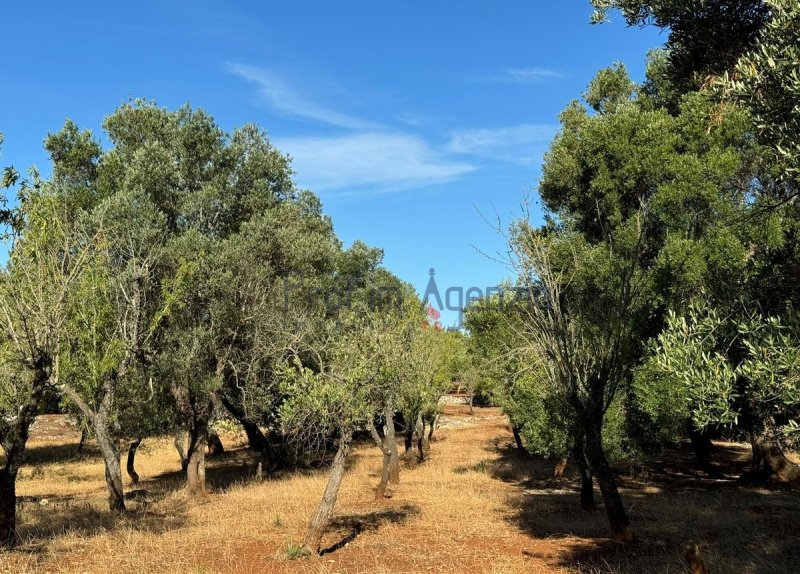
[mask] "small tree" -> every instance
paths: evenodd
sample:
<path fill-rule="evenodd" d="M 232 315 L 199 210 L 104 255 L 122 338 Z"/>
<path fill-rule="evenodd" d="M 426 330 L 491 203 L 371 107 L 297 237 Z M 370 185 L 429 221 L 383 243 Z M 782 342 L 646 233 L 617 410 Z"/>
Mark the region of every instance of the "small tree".
<path fill-rule="evenodd" d="M 330 437 L 335 437 L 337 446 L 328 481 L 319 507 L 311 519 L 304 543 L 309 552 L 319 553 L 323 534 L 332 517 L 339 490 L 342 482 L 354 432 L 374 417 L 374 390 L 382 384 L 381 375 L 380 352 L 366 325 L 367 319 L 348 312 L 341 322 L 326 321 L 313 344 L 296 346 L 292 362 L 286 366 L 281 391 L 288 397 L 281 407 L 281 421 L 284 432 L 302 443 L 319 448 Z M 306 357 L 305 364 L 300 357 Z"/>
<path fill-rule="evenodd" d="M 522 223 L 516 229 L 515 243 L 522 277 L 527 283 L 529 298 L 523 308 L 523 331 L 527 350 L 542 368 L 552 393 L 562 396 L 573 412 L 572 420 L 579 440 L 584 445 L 589 465 L 599 484 L 614 538 L 621 541 L 633 539 L 628 517 L 619 494 L 614 474 L 608 462 L 603 443 L 604 418 L 626 376 L 630 361 L 634 324 L 630 317 L 644 302 L 641 288 L 642 276 L 636 267 L 635 258 L 620 270 L 620 280 L 612 291 L 616 296 L 604 311 L 602 320 L 598 321 L 594 310 L 582 306 L 580 296 L 574 300 L 570 293 L 570 284 L 578 270 L 592 264 L 591 258 L 599 254 L 591 249 L 581 251 L 567 238 L 562 239 L 565 245 L 559 245 L 559 238 L 547 238 Z M 573 250 L 575 260 L 566 268 L 554 262 L 561 246 Z"/>

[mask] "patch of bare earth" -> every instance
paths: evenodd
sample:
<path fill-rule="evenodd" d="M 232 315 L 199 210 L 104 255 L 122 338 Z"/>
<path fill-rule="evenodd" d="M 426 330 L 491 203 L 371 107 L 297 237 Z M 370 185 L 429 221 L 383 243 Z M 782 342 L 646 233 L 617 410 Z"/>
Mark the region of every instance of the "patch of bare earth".
<path fill-rule="evenodd" d="M 620 547 L 606 540 L 607 526 L 602 512 L 587 514 L 579 508 L 575 479 L 552 480 L 553 462 L 530 457 L 515 450 L 506 417 L 498 410 L 449 406 L 425 463 L 402 471 L 400 484 L 389 489 L 390 498 L 378 503 L 372 500 L 380 465 L 380 452 L 367 440 L 355 447 L 337 505 L 336 518 L 324 541 L 330 551 L 318 557 L 289 560 L 286 551 L 301 540 L 308 520 L 319 501 L 327 477 L 325 469 L 284 473 L 256 483 L 254 463 L 241 434 L 222 434 L 228 451 L 208 461 L 208 478 L 213 495 L 203 504 L 187 499 L 176 453 L 169 438 L 144 441 L 136 463 L 141 479 L 128 502 L 130 511 L 119 518 L 106 512 L 102 462 L 90 442 L 83 454 L 76 453 L 78 434 L 61 419 L 43 420 L 34 430 L 29 459 L 19 479 L 21 547 L 0 556 L 0 572 L 202 572 L 239 573 L 276 572 L 346 573 L 491 572 L 596 572 L 675 573 L 685 571 L 681 558 L 684 543 L 696 540 L 713 573 L 786 573 L 798 571 L 800 556 L 800 499 L 797 492 L 782 488 L 744 488 L 733 480 L 748 456 L 742 445 L 723 444 L 716 458 L 733 461 L 711 473 L 696 470 L 690 455 L 678 451 L 635 469 L 621 470 L 623 495 L 640 542 Z"/>

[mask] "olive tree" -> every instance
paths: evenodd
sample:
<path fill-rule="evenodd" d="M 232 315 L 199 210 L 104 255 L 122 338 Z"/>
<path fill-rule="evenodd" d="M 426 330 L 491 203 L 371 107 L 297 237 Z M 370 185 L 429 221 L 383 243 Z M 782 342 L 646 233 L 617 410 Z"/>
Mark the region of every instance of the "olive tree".
<path fill-rule="evenodd" d="M 22 184 L 18 194 L 18 205 L 11 214 L 11 226 L 7 235 L 9 242 L 9 258 L 0 275 L 0 342 L 2 346 L 3 376 L 0 386 L 0 441 L 5 452 L 5 459 L 0 470 L 0 545 L 7 546 L 16 543 L 16 478 L 24 456 L 30 426 L 36 415 L 47 385 L 52 383 L 65 328 L 73 301 L 72 293 L 92 257 L 99 238 L 76 233 L 66 224 L 68 207 L 58 200 L 58 190 L 40 180 L 34 172 L 32 185 Z"/>
<path fill-rule="evenodd" d="M 380 351 L 365 324 L 366 319 L 350 313 L 339 324 L 327 319 L 311 345 L 303 344 L 295 347 L 296 352 L 286 368 L 281 388 L 287 399 L 281 406 L 281 421 L 283 430 L 295 440 L 318 448 L 324 445 L 329 437 L 336 437 L 336 451 L 331 467 L 330 475 L 319 507 L 312 517 L 304 543 L 309 552 L 320 552 L 322 536 L 332 516 L 345 471 L 345 467 L 355 431 L 373 419 L 375 387 L 382 384 L 381 377 Z M 306 356 L 304 365 L 301 356 Z"/>
<path fill-rule="evenodd" d="M 677 396 L 690 405 L 694 423 L 700 428 L 721 425 L 741 428 L 749 434 L 752 447 L 751 471 L 746 478 L 760 480 L 773 476 L 789 482 L 800 482 L 800 468 L 784 456 L 784 448 L 788 443 L 796 446 L 797 430 L 800 426 L 800 343 L 796 335 L 796 326 L 777 317 L 763 316 L 752 311 L 740 316 L 725 317 L 707 306 L 693 306 L 686 316 L 670 315 L 667 329 L 659 336 L 654 348 L 653 363 L 659 371 L 679 381 Z"/>

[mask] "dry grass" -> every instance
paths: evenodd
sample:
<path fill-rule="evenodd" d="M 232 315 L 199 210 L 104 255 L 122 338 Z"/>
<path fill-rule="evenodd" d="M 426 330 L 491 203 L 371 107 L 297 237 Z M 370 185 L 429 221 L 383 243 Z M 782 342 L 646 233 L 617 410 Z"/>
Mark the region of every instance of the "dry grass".
<path fill-rule="evenodd" d="M 691 538 L 699 543 L 714 573 L 793 573 L 800 562 L 800 511 L 797 492 L 781 489 L 745 489 L 726 479 L 713 482 L 691 469 L 691 461 L 681 453 L 623 476 L 622 486 L 640 542 L 622 547 L 606 541 L 607 526 L 601 512 L 587 515 L 579 509 L 574 480 L 552 481 L 552 463 L 521 456 L 515 451 L 505 418 L 496 409 L 477 409 L 473 417 L 452 411 L 433 443 L 429 460 L 416 468 L 403 470 L 400 484 L 390 490 L 391 497 L 380 504 L 372 501 L 380 463 L 380 453 L 367 441 L 355 448 L 337 505 L 337 517 L 324 542 L 333 550 L 320 557 L 291 560 L 286 556 L 302 537 L 307 521 L 318 502 L 326 479 L 325 470 L 290 473 L 254 483 L 254 466 L 241 435 L 223 435 L 228 452 L 209 461 L 208 477 L 214 493 L 204 504 L 186 499 L 176 454 L 169 439 L 145 441 L 136 467 L 143 480 L 126 516 L 115 517 L 106 512 L 102 464 L 95 451 L 76 456 L 77 436 L 35 430 L 29 459 L 37 463 L 23 468 L 19 483 L 22 545 L 18 550 L 0 555 L 0 572 L 126 572 L 331 572 L 395 573 L 400 572 L 587 572 L 682 573 L 681 548 Z M 728 456 L 742 456 L 741 446 L 727 444 Z"/>

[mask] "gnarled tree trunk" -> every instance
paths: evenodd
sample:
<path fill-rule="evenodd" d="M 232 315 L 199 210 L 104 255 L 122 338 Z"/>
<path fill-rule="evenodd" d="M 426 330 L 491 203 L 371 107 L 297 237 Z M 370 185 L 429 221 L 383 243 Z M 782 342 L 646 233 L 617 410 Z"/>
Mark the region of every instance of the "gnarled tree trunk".
<path fill-rule="evenodd" d="M 751 470 L 741 478 L 745 480 L 756 481 L 765 481 L 772 477 L 780 481 L 795 484 L 800 484 L 800 467 L 788 459 L 782 449 L 777 431 L 766 430 L 758 432 L 751 432 L 751 445 L 752 451 Z"/>
<path fill-rule="evenodd" d="M 19 469 L 22 464 L 24 453 L 29 435 L 29 429 L 36 416 L 45 387 L 49 380 L 52 369 L 52 357 L 45 353 L 40 353 L 33 361 L 33 379 L 31 385 L 31 393 L 10 427 L 5 429 L 2 439 L 6 457 L 5 464 L 0 470 L 0 547 L 12 547 L 17 541 L 16 518 L 16 480 Z"/>
<path fill-rule="evenodd" d="M 586 445 L 586 452 L 590 466 L 599 484 L 605 506 L 607 516 L 611 527 L 613 539 L 620 542 L 631 542 L 634 538 L 627 513 L 622 502 L 613 472 L 606 458 L 602 444 L 601 432 L 602 424 L 602 417 L 598 417 L 600 423 L 587 428 Z"/>
<path fill-rule="evenodd" d="M 185 472 L 187 468 L 188 464 L 188 459 L 186 451 L 186 433 L 181 429 L 176 432 L 174 440 L 174 446 L 179 456 L 181 466 L 181 470 Z"/>
<path fill-rule="evenodd" d="M 256 423 L 249 419 L 244 411 L 232 403 L 224 393 L 218 393 L 219 400 L 224 407 L 243 427 L 247 436 L 250 449 L 255 452 L 261 455 L 264 465 L 268 469 L 275 469 L 278 465 L 277 457 L 269 441 Z"/>
<path fill-rule="evenodd" d="M 102 417 L 98 411 L 93 422 L 95 436 L 101 451 L 105 468 L 105 479 L 108 491 L 109 509 L 115 512 L 121 512 L 125 510 L 124 494 L 122 480 L 120 458 L 120 452 L 116 442 L 111 436 L 108 426 L 108 421 L 104 412 Z"/>
<path fill-rule="evenodd" d="M 583 443 L 582 441 L 578 440 L 572 450 L 572 455 L 578 467 L 581 480 L 580 500 L 582 509 L 588 511 L 594 511 L 597 509 L 594 497 L 593 479 L 592 474 Z"/>
<path fill-rule="evenodd" d="M 96 413 L 70 385 L 59 385 L 62 391 L 81 411 L 91 424 L 104 462 L 105 472 L 105 479 L 109 496 L 109 510 L 116 512 L 125 511 L 124 494 L 122 480 L 120 458 L 120 451 L 111 433 L 109 420 L 113 407 L 116 384 L 119 373 L 111 372 L 104 378 L 102 386 L 102 395 Z"/>
<path fill-rule="evenodd" d="M 516 445 L 519 450 L 524 451 L 525 449 L 523 444 L 519 427 L 515 425 L 512 425 L 512 432 Z"/>
<path fill-rule="evenodd" d="M 139 437 L 135 441 L 131 442 L 129 446 L 126 464 L 126 470 L 133 484 L 137 484 L 139 481 L 139 476 L 135 469 L 135 459 L 138 448 L 143 438 Z"/>
<path fill-rule="evenodd" d="M 345 470 L 346 462 L 352 440 L 352 429 L 342 430 L 338 447 L 331 469 L 331 473 L 319 507 L 311 519 L 305 541 L 306 548 L 317 555 L 320 551 L 322 536 L 333 514 L 334 508 Z"/>
<path fill-rule="evenodd" d="M 385 495 L 385 490 L 389 482 L 396 484 L 399 482 L 399 456 L 397 450 L 396 434 L 392 417 L 393 413 L 391 406 L 387 406 L 384 410 L 384 436 L 382 440 L 374 424 L 370 422 L 370 432 L 377 445 L 383 454 L 383 460 L 380 481 L 376 489 L 375 500 L 382 500 Z"/>
<path fill-rule="evenodd" d="M 187 485 L 189 493 L 194 496 L 203 496 L 207 495 L 205 480 L 205 459 L 208 437 L 208 423 L 210 416 L 210 403 L 207 408 L 196 404 L 191 417 L 189 427 L 189 443 L 187 451 Z"/>
<path fill-rule="evenodd" d="M 209 429 L 208 434 L 208 454 L 212 456 L 224 453 L 224 446 L 217 432 L 213 429 Z"/>

